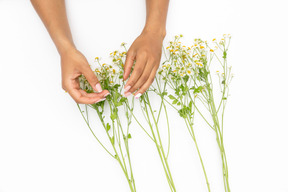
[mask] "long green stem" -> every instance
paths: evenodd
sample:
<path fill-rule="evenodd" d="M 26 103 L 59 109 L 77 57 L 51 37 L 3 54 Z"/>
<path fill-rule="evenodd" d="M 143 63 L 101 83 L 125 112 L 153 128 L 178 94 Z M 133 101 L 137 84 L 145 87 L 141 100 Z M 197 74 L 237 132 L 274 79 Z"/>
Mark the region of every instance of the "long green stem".
<path fill-rule="evenodd" d="M 204 163 L 202 159 L 202 158 L 197 142 L 196 137 L 194 131 L 193 122 L 192 122 L 194 119 L 194 111 L 196 110 L 193 110 L 193 112 L 191 111 L 192 116 L 190 118 L 189 116 L 183 117 L 184 120 L 187 128 L 194 142 L 197 152 L 199 158 L 201 163 L 202 168 L 205 178 L 207 187 L 209 192 L 211 191 L 210 188 L 209 180 L 208 179 L 205 168 Z M 185 106 L 185 102 L 180 96 L 180 102 L 182 107 L 184 107 Z M 191 97 L 190 95 L 190 98 L 191 102 L 194 102 Z"/>
<path fill-rule="evenodd" d="M 172 192 L 176 192 L 175 186 L 173 181 L 171 173 L 168 162 L 166 158 L 165 153 L 163 149 L 161 138 L 159 132 L 157 121 L 155 117 L 154 113 L 147 95 L 147 93 L 143 94 L 144 98 L 142 102 L 144 103 L 144 107 L 142 108 L 141 106 L 141 109 L 145 112 L 147 117 L 147 121 L 149 125 L 152 135 L 153 139 L 155 144 L 165 173 L 170 189 Z M 152 122 L 150 119 L 149 110 L 153 120 L 157 132 L 157 137 L 156 135 L 153 128 Z"/>
<path fill-rule="evenodd" d="M 156 138 L 155 134 L 153 130 L 153 126 L 152 126 L 149 116 L 148 117 L 148 123 L 152 133 L 153 137 L 155 141 L 154 143 L 155 143 L 157 150 L 158 153 L 163 167 L 165 172 L 166 177 L 170 188 L 172 192 L 173 192 L 173 189 L 171 183 L 170 178 L 168 174 L 167 169 L 164 163 L 162 154 L 161 154 L 159 145 Z M 149 115 L 148 112 L 146 104 L 145 105 L 145 111 L 147 114 L 148 115 Z"/>
<path fill-rule="evenodd" d="M 105 127 L 105 123 L 103 118 L 98 108 L 97 107 L 93 109 L 95 109 L 101 122 L 103 127 L 105 128 L 106 132 L 107 135 L 109 139 L 115 153 L 115 156 L 112 155 L 104 146 L 99 140 L 93 132 L 91 128 L 85 119 L 85 121 L 87 124 L 92 133 L 97 140 L 106 151 L 115 159 L 116 159 L 120 166 L 123 172 L 128 183 L 129 187 L 131 191 L 132 192 L 136 192 L 136 188 L 134 182 L 134 178 L 132 179 L 130 179 L 125 163 L 125 160 L 123 156 L 122 155 L 123 163 L 121 160 L 118 152 L 116 148 L 115 147 L 114 143 L 111 142 L 110 136 L 108 132 Z M 81 113 L 82 113 L 80 108 L 78 104 L 78 107 Z M 113 122 L 113 126 L 114 128 L 114 124 Z M 83 114 L 82 115 L 84 118 Z"/>
<path fill-rule="evenodd" d="M 157 134 L 160 146 L 160 150 L 164 159 L 166 167 L 168 171 L 169 176 L 172 187 L 174 190 L 175 191 L 176 191 L 174 183 L 171 172 L 169 166 L 167 159 L 165 157 L 165 153 L 163 147 L 162 142 L 159 131 L 158 124 L 154 115 L 153 110 L 150 103 L 148 96 L 146 94 L 146 100 L 150 110 L 151 116 L 152 114 L 153 121 L 154 121 Z"/>
<path fill-rule="evenodd" d="M 190 129 L 193 135 L 193 140 L 195 144 L 195 146 L 197 150 L 198 156 L 200 160 L 202 168 L 205 178 L 207 186 L 209 192 L 211 191 L 209 182 L 208 177 L 206 173 L 206 172 L 203 160 L 202 159 L 202 158 L 198 145 L 195 135 L 193 127 L 193 124 L 189 121 L 188 117 L 186 120 L 188 121 L 189 127 L 186 127 L 189 129 L 190 126 Z"/>
<path fill-rule="evenodd" d="M 216 136 L 217 142 L 220 150 L 222 162 L 222 167 L 223 177 L 225 192 L 230 192 L 229 180 L 228 175 L 228 167 L 225 150 L 224 147 L 223 138 L 223 134 L 220 128 L 220 125 L 217 113 L 217 110 L 214 101 L 213 94 L 212 90 L 208 88 L 209 90 L 209 95 L 210 97 L 209 102 L 210 100 L 209 104 L 212 111 L 212 118 L 214 123 Z"/>

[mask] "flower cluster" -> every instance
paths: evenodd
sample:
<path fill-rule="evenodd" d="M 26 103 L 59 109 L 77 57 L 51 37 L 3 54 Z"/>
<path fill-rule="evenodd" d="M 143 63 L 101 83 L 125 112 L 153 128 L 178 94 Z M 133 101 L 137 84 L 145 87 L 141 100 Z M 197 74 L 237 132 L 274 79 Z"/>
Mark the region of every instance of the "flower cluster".
<path fill-rule="evenodd" d="M 112 64 L 102 63 L 100 63 L 100 59 L 99 57 L 95 57 L 95 62 L 98 67 L 97 67 L 93 70 L 95 74 L 99 80 L 101 85 L 107 90 L 111 90 L 111 87 L 116 86 L 114 85 L 119 84 L 121 79 L 123 79 L 124 67 L 124 62 L 126 55 L 126 51 L 121 52 L 117 50 L 116 50 L 112 52 L 111 51 L 110 56 L 112 60 Z M 83 74 L 79 78 L 80 83 L 80 87 L 88 93 L 90 93 L 94 91 Z M 122 43 L 121 46 L 125 47 L 125 43 Z"/>

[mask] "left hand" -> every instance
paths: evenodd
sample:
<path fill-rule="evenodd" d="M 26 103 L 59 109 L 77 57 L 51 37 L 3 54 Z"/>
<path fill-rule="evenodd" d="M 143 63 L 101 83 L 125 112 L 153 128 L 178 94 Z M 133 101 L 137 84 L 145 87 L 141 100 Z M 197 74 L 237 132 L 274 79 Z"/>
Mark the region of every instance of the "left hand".
<path fill-rule="evenodd" d="M 153 82 L 158 68 L 160 63 L 162 51 L 162 45 L 164 37 L 156 33 L 148 32 L 143 32 L 133 43 L 127 52 L 126 60 L 124 67 L 124 77 L 123 75 L 124 80 L 128 79 L 130 72 L 135 60 L 136 62 L 132 73 L 129 79 L 125 85 L 124 88 L 125 91 L 124 96 L 127 97 L 135 92 L 135 98 L 138 99 L 149 87 Z"/>

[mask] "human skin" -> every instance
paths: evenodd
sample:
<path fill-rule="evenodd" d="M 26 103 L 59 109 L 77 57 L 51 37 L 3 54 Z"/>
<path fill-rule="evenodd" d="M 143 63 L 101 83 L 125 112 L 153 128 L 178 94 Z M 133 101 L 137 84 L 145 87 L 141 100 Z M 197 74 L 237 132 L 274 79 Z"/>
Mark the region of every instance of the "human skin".
<path fill-rule="evenodd" d="M 66 13 L 65 0 L 31 0 L 32 5 L 40 17 L 51 37 L 58 51 L 61 58 L 62 84 L 62 88 L 69 93 L 72 98 L 78 103 L 91 104 L 104 100 L 109 93 L 107 90 L 102 90 L 100 83 L 90 67 L 88 62 L 84 55 L 78 50 L 74 44 Z M 146 0 L 146 22 L 142 32 L 136 39 L 127 51 L 127 55 L 124 67 L 124 80 L 128 80 L 124 86 L 125 90 L 124 94 L 126 97 L 135 92 L 135 97 L 138 98 L 149 88 L 153 81 L 160 63 L 162 48 L 162 44 L 166 34 L 166 22 L 169 0 Z M 95 92 L 93 93 L 87 93 L 81 89 L 78 78 L 82 74 L 85 76 L 89 83 L 93 88 Z M 130 78 L 129 76 L 135 60 L 135 65 Z"/>

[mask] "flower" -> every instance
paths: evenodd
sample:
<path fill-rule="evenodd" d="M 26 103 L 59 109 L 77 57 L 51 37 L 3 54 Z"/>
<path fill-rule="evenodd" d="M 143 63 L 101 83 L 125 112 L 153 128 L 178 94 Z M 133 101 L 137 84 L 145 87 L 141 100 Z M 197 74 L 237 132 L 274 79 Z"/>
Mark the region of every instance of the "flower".
<path fill-rule="evenodd" d="M 203 64 L 199 62 L 196 62 L 195 64 L 201 67 L 203 66 Z"/>

